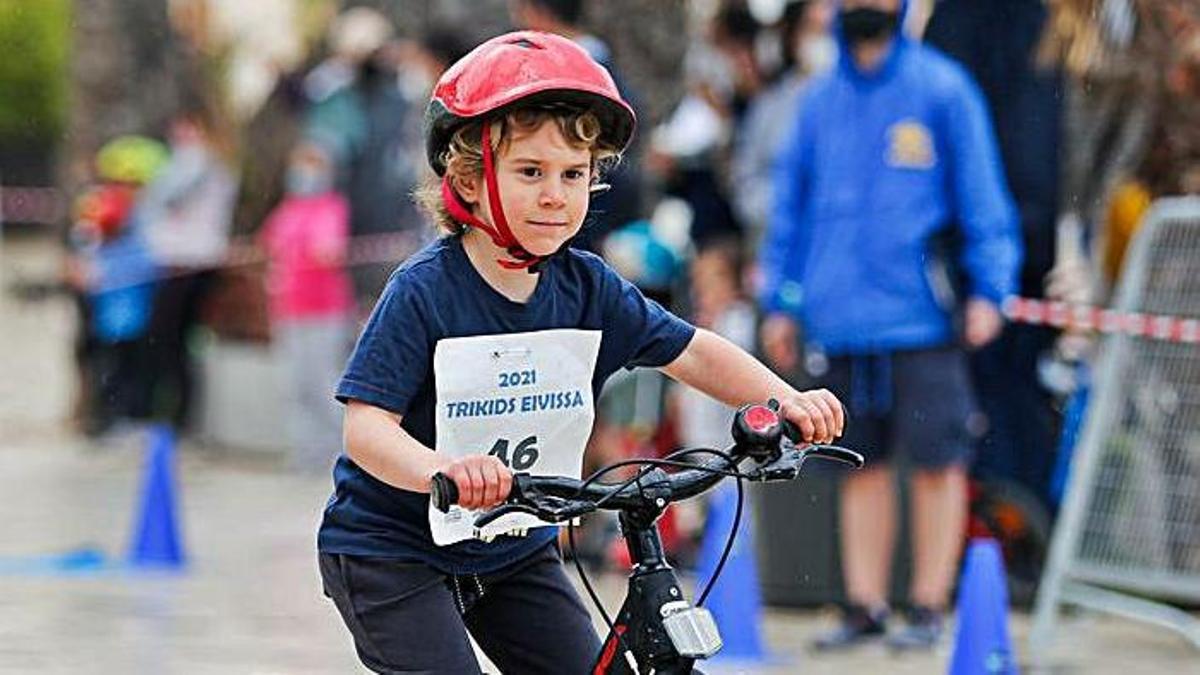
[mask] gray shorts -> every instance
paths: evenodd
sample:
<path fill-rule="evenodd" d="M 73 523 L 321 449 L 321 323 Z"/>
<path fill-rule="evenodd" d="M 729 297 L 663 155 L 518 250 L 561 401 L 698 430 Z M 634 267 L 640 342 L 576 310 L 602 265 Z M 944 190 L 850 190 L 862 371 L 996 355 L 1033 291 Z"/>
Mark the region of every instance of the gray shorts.
<path fill-rule="evenodd" d="M 838 442 L 865 455 L 868 465 L 889 461 L 896 453 L 902 453 L 914 467 L 938 468 L 969 463 L 977 437 L 979 419 L 965 354 L 957 346 L 931 349 L 835 357 L 828 358 L 826 373 L 815 374 L 819 386 L 830 389 L 850 411 L 845 434 Z"/>
<path fill-rule="evenodd" d="M 390 559 L 322 553 L 318 558 L 325 592 L 334 602 L 353 638 L 361 662 L 376 673 L 468 674 L 481 672 L 468 638 L 468 632 L 503 673 L 562 674 L 589 673 L 601 647 L 587 611 L 564 572 L 555 542 L 551 542 L 532 556 L 498 572 L 484 575 L 449 576 L 426 565 Z"/>

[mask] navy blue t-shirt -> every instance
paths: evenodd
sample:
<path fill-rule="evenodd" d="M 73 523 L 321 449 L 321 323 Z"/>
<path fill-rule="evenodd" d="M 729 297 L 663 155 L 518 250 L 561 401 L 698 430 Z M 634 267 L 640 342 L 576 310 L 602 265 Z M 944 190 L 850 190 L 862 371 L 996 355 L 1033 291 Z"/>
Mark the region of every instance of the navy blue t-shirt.
<path fill-rule="evenodd" d="M 595 255 L 572 249 L 553 257 L 542 271 L 536 289 L 526 303 L 513 302 L 488 285 L 469 261 L 458 236 L 438 239 L 408 260 L 392 275 L 363 332 L 335 393 L 339 401 L 356 400 L 402 415 L 402 428 L 421 444 L 434 448 L 436 392 L 433 369 L 434 348 L 441 339 L 562 329 L 599 330 L 602 336 L 591 388 L 596 398 L 607 378 L 622 367 L 658 367 L 671 363 L 686 347 L 696 330 L 643 295 Z M 446 573 L 489 573 L 529 555 L 555 536 L 555 527 L 534 528 L 527 537 L 501 535 L 491 542 L 471 540 L 440 548 L 433 543 L 428 520 L 428 495 L 399 489 L 374 478 L 343 453 L 334 469 L 335 491 L 327 504 L 317 540 L 321 552 L 384 557 L 424 562 Z"/>

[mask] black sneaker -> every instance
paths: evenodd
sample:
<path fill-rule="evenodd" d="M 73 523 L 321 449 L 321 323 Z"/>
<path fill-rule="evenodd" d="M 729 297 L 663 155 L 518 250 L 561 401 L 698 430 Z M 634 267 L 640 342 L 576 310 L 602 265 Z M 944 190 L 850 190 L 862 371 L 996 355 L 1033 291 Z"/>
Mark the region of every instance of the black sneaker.
<path fill-rule="evenodd" d="M 892 649 L 898 651 L 928 651 L 936 647 L 940 640 L 943 630 L 943 618 L 941 612 L 932 608 L 914 605 L 908 611 L 906 616 L 907 620 L 905 628 L 889 636 L 886 644 Z"/>
<path fill-rule="evenodd" d="M 813 643 L 813 648 L 818 651 L 835 651 L 848 649 L 879 638 L 886 634 L 887 610 L 879 609 L 872 612 L 859 605 L 849 605 L 842 609 L 842 617 L 839 627 L 828 633 L 817 638 Z"/>

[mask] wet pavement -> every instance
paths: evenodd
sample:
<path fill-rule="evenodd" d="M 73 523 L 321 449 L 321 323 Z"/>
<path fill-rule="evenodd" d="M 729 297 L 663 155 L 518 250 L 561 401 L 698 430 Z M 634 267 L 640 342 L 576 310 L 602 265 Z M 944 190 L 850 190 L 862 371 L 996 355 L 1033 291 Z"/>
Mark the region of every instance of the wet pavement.
<path fill-rule="evenodd" d="M 65 298 L 19 303 L 6 293 L 0 294 L 0 484 L 5 504 L 0 557 L 0 673 L 361 673 L 348 637 L 331 605 L 320 593 L 313 548 L 315 526 L 330 486 L 327 477 L 294 475 L 283 470 L 281 458 L 265 453 L 183 444 L 178 455 L 180 522 L 189 562 L 182 573 L 130 572 L 122 563 L 134 520 L 141 482 L 142 438 L 134 433 L 118 434 L 99 444 L 75 436 L 66 426 L 72 385 L 69 362 L 73 315 Z M 1200 673 L 1200 654 L 1173 635 L 1146 625 L 1085 613 L 1065 623 L 1050 661 L 1054 673 Z M 708 672 L 787 673 L 945 673 L 950 641 L 935 653 L 894 657 L 874 646 L 846 655 L 815 657 L 803 646 L 828 623 L 827 615 L 817 611 L 767 610 L 763 628 L 773 659 L 764 665 L 705 667 Z M 46 243 L 9 242 L 0 254 L 0 282 L 51 274 L 56 263 Z M 622 579 L 610 574 L 599 584 L 610 609 L 618 605 Z M 1011 621 L 1019 652 L 1023 653 L 1028 618 L 1018 614 Z M 82 550 L 92 553 L 75 557 L 76 570 L 65 569 L 61 555 Z"/>

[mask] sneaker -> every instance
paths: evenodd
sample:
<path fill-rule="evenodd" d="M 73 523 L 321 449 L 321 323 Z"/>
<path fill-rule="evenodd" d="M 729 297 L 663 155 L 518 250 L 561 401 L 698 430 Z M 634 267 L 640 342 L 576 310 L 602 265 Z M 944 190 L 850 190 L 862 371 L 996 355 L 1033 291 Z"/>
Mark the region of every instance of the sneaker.
<path fill-rule="evenodd" d="M 927 651 L 936 647 L 940 640 L 943 630 L 943 620 L 941 612 L 932 608 L 921 606 L 912 606 L 907 613 L 907 620 L 905 628 L 889 636 L 886 644 L 892 649 L 898 651 Z"/>
<path fill-rule="evenodd" d="M 887 611 L 883 609 L 868 611 L 865 607 L 857 605 L 849 605 L 842 609 L 842 617 L 839 627 L 828 633 L 817 638 L 813 643 L 813 648 L 818 651 L 835 651 L 849 649 L 869 641 L 880 638 L 886 634 Z"/>

